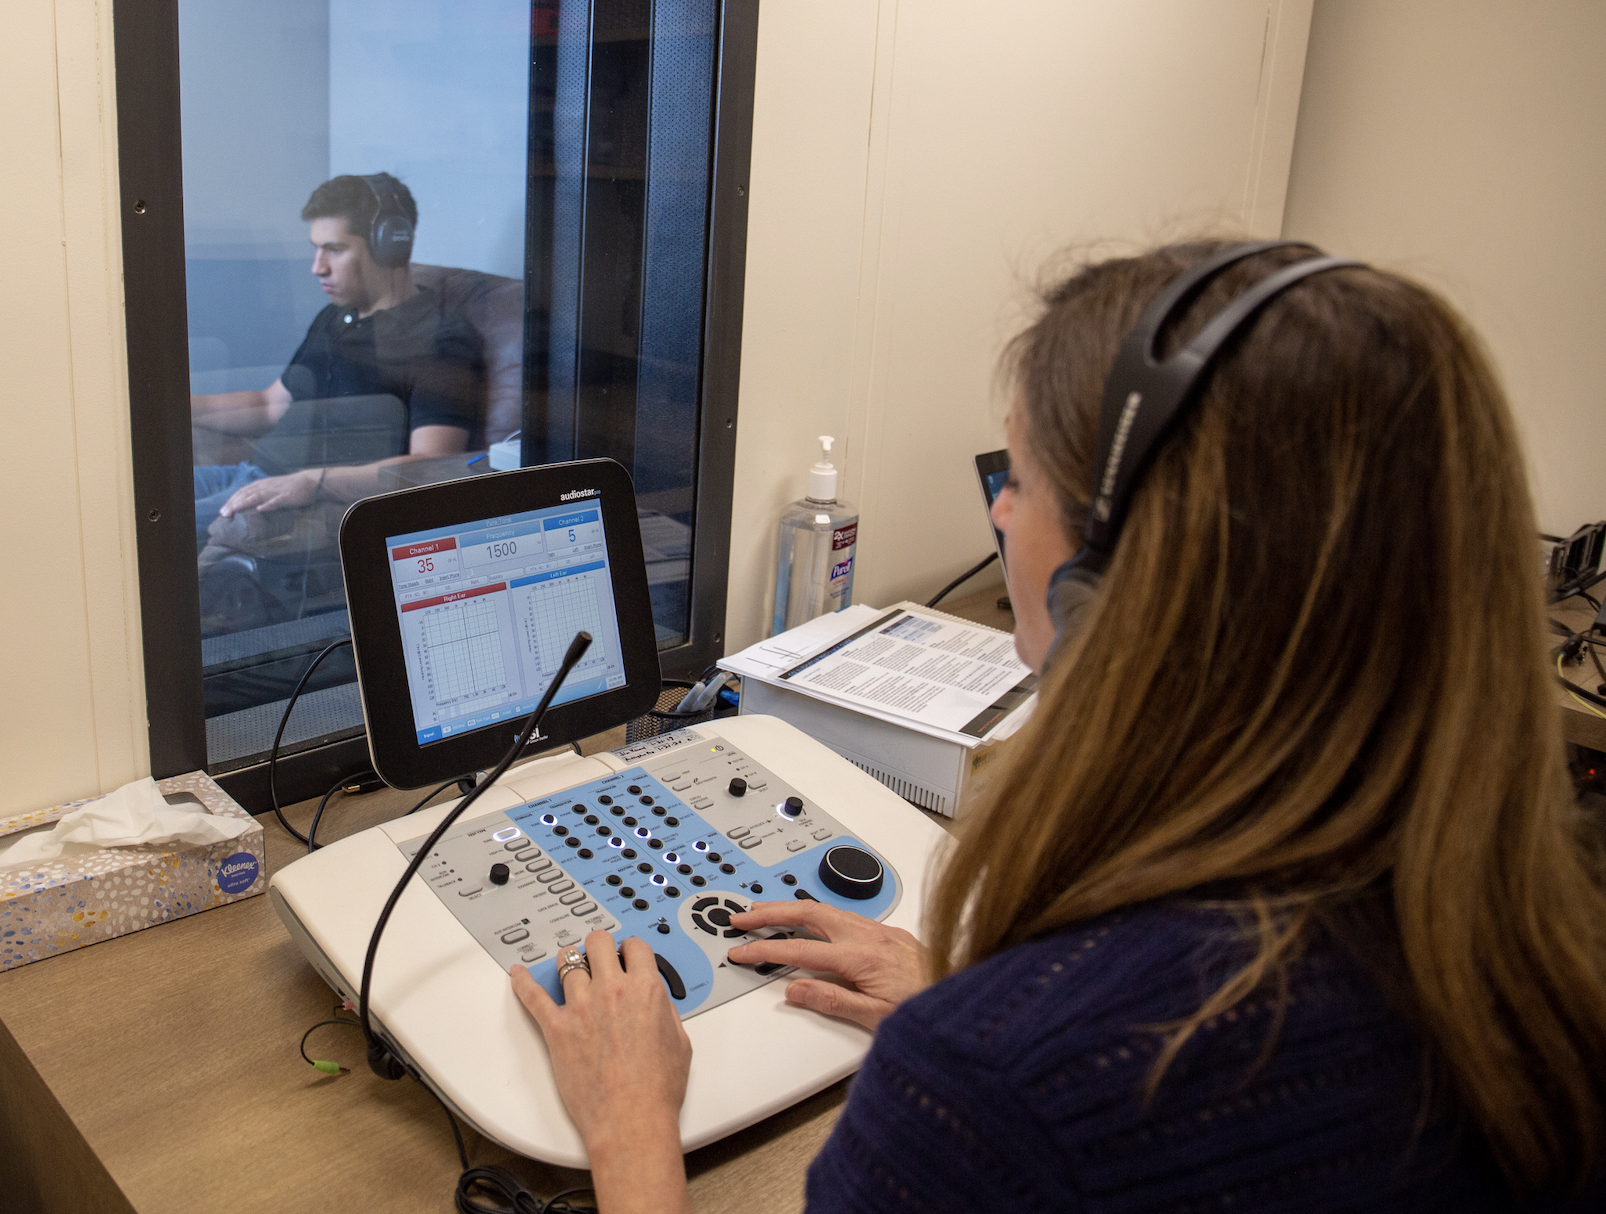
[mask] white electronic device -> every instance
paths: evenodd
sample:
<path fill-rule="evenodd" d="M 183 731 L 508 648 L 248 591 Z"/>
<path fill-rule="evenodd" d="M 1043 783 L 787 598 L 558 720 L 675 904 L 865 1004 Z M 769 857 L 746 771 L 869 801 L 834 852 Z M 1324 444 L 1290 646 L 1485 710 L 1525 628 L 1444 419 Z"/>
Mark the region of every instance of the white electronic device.
<path fill-rule="evenodd" d="M 557 954 L 597 930 L 643 938 L 695 1050 L 680 1130 L 688 1150 L 755 1122 L 854 1071 L 870 1042 L 864 1030 L 787 1006 L 779 966 L 736 966 L 725 953 L 745 936 L 729 919 L 759 899 L 808 898 L 914 929 L 942 830 L 827 748 L 777 719 L 747 717 L 665 734 L 585 759 L 570 752 L 515 767 L 460 802 L 412 815 L 325 846 L 272 875 L 269 898 L 292 936 L 324 979 L 344 998 L 359 1004 L 366 957 L 386 907 L 395 900 L 368 979 L 369 1066 L 390 1079 L 411 1072 L 483 1135 L 522 1155 L 583 1168 L 585 1150 L 560 1100 L 538 1027 L 512 993 L 510 970 L 520 964 L 560 1002 Z M 373 769 L 395 787 L 414 788 L 503 767 L 539 723 L 546 748 L 612 728 L 651 709 L 661 688 L 653 616 L 633 484 L 618 463 L 597 459 L 511 471 L 363 499 L 343 517 L 339 542 Z"/>
<path fill-rule="evenodd" d="M 648 941 L 695 1049 L 680 1126 L 684 1149 L 699 1147 L 785 1108 L 858 1069 L 871 1039 L 861 1028 L 789 1006 L 782 992 L 791 970 L 728 964 L 724 951 L 746 936 L 729 925 L 729 914 L 759 900 L 809 897 L 916 931 L 930 873 L 947 834 L 887 788 L 800 731 L 772 717 L 744 716 L 682 730 L 586 758 L 567 753 L 514 768 L 447 833 L 398 903 L 378 952 L 370 996 L 375 1028 L 396 1057 L 480 1133 L 519 1154 L 571 1167 L 587 1166 L 583 1145 L 558 1096 L 540 1031 L 510 990 L 509 969 L 522 963 L 556 995 L 556 950 L 599 928 Z M 273 874 L 269 898 L 300 948 L 337 994 L 354 1001 L 375 918 L 418 846 L 451 809 L 448 804 L 337 841 Z"/>
<path fill-rule="evenodd" d="M 954 818 L 968 805 L 977 772 L 992 756 L 997 742 L 978 740 L 968 744 L 935 736 L 756 678 L 742 680 L 740 712 L 773 715 L 795 725 L 915 806 L 947 817 Z"/>

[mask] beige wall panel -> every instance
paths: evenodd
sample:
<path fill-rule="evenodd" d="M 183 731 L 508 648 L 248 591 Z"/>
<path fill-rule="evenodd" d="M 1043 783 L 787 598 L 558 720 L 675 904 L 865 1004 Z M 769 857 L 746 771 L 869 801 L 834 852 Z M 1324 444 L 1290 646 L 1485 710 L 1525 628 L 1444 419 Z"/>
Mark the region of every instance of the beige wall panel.
<path fill-rule="evenodd" d="M 11 522 L 11 589 L 0 600 L 0 628 L 8 640 L 0 650 L 0 733 L 5 779 L 0 785 L 0 813 L 106 790 L 143 773 L 147 762 L 131 527 L 132 495 L 128 445 L 109 56 L 110 16 L 99 4 L 63 2 L 56 11 L 46 4 L 10 5 L 0 68 L 0 155 L 8 173 L 0 241 L 10 289 L 0 301 L 0 361 L 7 367 L 5 444 L 0 445 L 0 507 Z"/>
<path fill-rule="evenodd" d="M 760 11 L 744 308 L 743 354 L 734 495 L 726 650 L 737 648 L 766 633 L 772 601 L 777 521 L 786 504 L 803 495 L 814 436 L 828 433 L 846 440 L 853 379 L 851 362 L 864 240 L 870 126 L 878 27 L 877 4 L 857 0 L 766 0 Z"/>
<path fill-rule="evenodd" d="M 992 394 L 993 369 L 1004 339 L 1018 327 L 1039 267 L 1059 250 L 1105 239 L 1130 245 L 1202 230 L 1278 231 L 1310 4 L 1225 0 L 1206 6 L 1176 0 L 1121 4 L 1010 0 L 983 6 L 951 0 L 830 6 L 797 0 L 767 0 L 761 11 L 739 446 L 727 649 L 763 636 L 772 600 L 776 522 L 783 504 L 803 495 L 814 434 L 844 437 L 844 493 L 863 510 L 856 600 L 874 603 L 927 596 L 991 549 L 969 457 L 1002 444 L 1001 407 Z M 807 384 L 778 407 L 776 383 Z M 849 79 L 855 105 L 830 94 Z"/>
<path fill-rule="evenodd" d="M 1286 210 L 1285 232 L 1413 275 L 1445 291 L 1483 334 L 1507 386 L 1526 445 L 1542 527 L 1563 533 L 1606 516 L 1606 484 L 1600 456 L 1606 401 L 1597 355 L 1606 327 L 1606 227 L 1601 220 L 1606 184 L 1606 7 L 1592 0 L 1547 0 L 1545 4 L 1458 3 L 1453 0 L 1322 0 L 1316 5 Z"/>

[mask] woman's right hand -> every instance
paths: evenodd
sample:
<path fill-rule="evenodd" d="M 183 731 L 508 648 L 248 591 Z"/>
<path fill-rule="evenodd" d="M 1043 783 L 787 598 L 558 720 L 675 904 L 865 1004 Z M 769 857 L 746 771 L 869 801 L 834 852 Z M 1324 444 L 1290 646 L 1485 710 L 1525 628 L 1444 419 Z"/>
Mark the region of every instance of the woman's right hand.
<path fill-rule="evenodd" d="M 789 1003 L 853 1022 L 873 1031 L 898 1004 L 929 986 L 925 949 L 911 933 L 816 901 L 757 902 L 749 912 L 731 915 L 731 925 L 753 934 L 767 928 L 801 929 L 814 938 L 773 938 L 730 948 L 728 955 L 732 962 L 746 966 L 771 963 L 837 975 L 851 986 L 809 977 L 791 980 L 784 994 Z"/>

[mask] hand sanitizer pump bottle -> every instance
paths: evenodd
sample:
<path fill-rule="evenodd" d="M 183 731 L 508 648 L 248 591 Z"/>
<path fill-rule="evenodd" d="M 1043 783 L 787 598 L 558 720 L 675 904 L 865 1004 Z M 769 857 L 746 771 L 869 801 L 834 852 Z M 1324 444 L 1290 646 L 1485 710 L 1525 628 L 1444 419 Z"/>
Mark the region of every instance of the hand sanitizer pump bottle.
<path fill-rule="evenodd" d="M 810 470 L 808 497 L 789 505 L 780 520 L 778 567 L 771 636 L 787 630 L 823 614 L 850 606 L 859 512 L 850 504 L 837 499 L 838 471 L 829 460 L 834 438 L 821 435 L 822 457 Z"/>

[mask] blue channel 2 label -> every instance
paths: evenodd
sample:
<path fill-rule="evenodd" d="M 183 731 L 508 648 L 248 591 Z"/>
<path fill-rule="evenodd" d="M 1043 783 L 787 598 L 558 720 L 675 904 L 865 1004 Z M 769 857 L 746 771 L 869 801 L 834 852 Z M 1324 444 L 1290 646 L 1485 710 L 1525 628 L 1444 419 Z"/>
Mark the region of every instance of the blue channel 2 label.
<path fill-rule="evenodd" d="M 259 869 L 258 859 L 253 855 L 245 852 L 237 852 L 226 858 L 219 866 L 216 879 L 220 889 L 227 894 L 237 894 L 243 892 L 256 882 Z"/>

